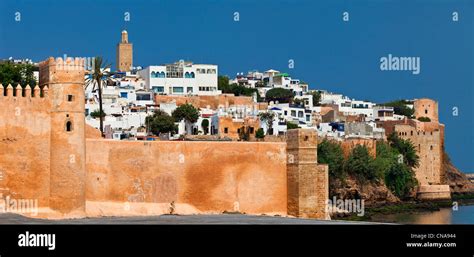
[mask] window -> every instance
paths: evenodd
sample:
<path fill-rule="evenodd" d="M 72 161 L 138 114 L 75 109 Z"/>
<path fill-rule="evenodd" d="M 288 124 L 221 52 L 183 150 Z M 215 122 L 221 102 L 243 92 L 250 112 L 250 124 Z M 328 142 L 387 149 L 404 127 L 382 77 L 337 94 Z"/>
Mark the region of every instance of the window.
<path fill-rule="evenodd" d="M 69 102 L 73 102 L 74 100 L 74 96 L 72 95 L 67 95 L 67 101 Z"/>
<path fill-rule="evenodd" d="M 71 121 L 67 121 L 66 124 L 66 130 L 67 132 L 71 132 L 73 128 L 72 123 Z"/>
<path fill-rule="evenodd" d="M 228 128 L 226 126 L 224 129 L 224 133 L 227 134 L 228 132 Z"/>
<path fill-rule="evenodd" d="M 296 111 L 295 110 L 291 110 L 291 116 L 296 117 Z"/>
<path fill-rule="evenodd" d="M 287 115 L 287 111 L 285 109 L 284 113 L 285 117 Z"/>
<path fill-rule="evenodd" d="M 310 120 L 310 115 L 306 115 L 306 121 L 309 122 Z"/>
<path fill-rule="evenodd" d="M 136 96 L 136 100 L 139 101 L 150 101 L 151 99 L 151 94 L 147 94 L 149 93 L 145 94 L 137 94 Z"/>
<path fill-rule="evenodd" d="M 425 110 L 425 114 L 428 114 L 428 110 L 426 108 Z"/>
<path fill-rule="evenodd" d="M 128 98 L 128 92 L 120 92 L 120 97 L 123 98 Z"/>
<path fill-rule="evenodd" d="M 249 133 L 252 134 L 254 133 L 254 127 L 249 127 Z"/>
<path fill-rule="evenodd" d="M 193 92 L 193 88 L 191 87 L 187 87 L 187 93 L 192 93 Z"/>
<path fill-rule="evenodd" d="M 304 114 L 303 115 L 303 111 L 299 111 L 298 113 L 298 117 L 301 118 L 302 118 Z"/>
<path fill-rule="evenodd" d="M 152 86 L 152 91 L 156 93 L 163 93 L 164 91 L 164 87 L 162 86 Z"/>
<path fill-rule="evenodd" d="M 183 93 L 184 92 L 184 88 L 182 87 L 173 87 L 173 93 Z"/>
<path fill-rule="evenodd" d="M 169 65 L 166 65 L 166 77 L 171 78 L 183 78 L 183 66 L 178 64 L 179 65 L 173 64 Z"/>

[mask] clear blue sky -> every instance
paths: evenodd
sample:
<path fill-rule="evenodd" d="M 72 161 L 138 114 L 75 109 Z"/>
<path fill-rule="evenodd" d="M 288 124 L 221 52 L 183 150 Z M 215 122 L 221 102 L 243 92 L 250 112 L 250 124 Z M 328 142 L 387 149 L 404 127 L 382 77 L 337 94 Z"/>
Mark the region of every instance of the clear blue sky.
<path fill-rule="evenodd" d="M 271 68 L 286 72 L 309 83 L 311 88 L 324 89 L 345 94 L 356 99 L 366 99 L 379 102 L 395 99 L 429 97 L 439 101 L 440 121 L 446 124 L 446 146 L 451 158 L 458 167 L 465 171 L 474 171 L 474 107 L 473 103 L 474 65 L 474 1 L 467 0 L 391 1 L 387 0 L 333 1 L 219 1 L 215 0 L 187 1 L 170 0 L 164 1 L 111 0 L 57 1 L 11 1 L 1 0 L 0 5 L 0 58 L 30 58 L 38 62 L 50 56 L 72 56 L 89 57 L 99 55 L 115 63 L 115 48 L 124 27 L 129 31 L 130 40 L 134 45 L 134 64 L 143 66 L 166 63 L 184 59 L 200 63 L 219 64 L 219 74 L 233 75 L 253 69 L 264 70 Z M 380 57 L 389 55 L 421 57 L 421 74 L 415 76 L 408 72 L 382 72 L 379 68 Z M 350 23 L 342 22 L 343 11 L 349 11 Z M 452 11 L 459 12 L 459 22 L 452 22 Z M 459 107 L 459 117 L 451 116 L 453 106 Z M 131 15 L 131 22 L 124 22 L 124 14 L 127 10 Z M 288 69 L 288 59 L 295 60 L 295 69 Z M 21 22 L 14 21 L 16 11 L 21 12 Z M 240 22 L 234 22 L 234 12 L 240 12 Z"/>

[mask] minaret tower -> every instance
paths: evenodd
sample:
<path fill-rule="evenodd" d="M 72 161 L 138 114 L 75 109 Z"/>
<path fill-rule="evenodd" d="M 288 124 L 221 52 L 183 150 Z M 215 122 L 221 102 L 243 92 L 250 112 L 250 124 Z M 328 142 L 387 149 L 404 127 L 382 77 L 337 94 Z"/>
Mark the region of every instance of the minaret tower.
<path fill-rule="evenodd" d="M 128 32 L 124 29 L 121 34 L 121 42 L 117 44 L 116 61 L 116 66 L 118 71 L 126 72 L 131 70 L 133 63 L 133 46 L 128 40 Z"/>

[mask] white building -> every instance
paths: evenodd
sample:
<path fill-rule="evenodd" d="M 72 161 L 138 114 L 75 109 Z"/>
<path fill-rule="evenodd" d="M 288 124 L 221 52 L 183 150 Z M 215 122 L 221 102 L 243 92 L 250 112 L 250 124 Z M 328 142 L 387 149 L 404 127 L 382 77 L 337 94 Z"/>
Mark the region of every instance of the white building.
<path fill-rule="evenodd" d="M 151 66 L 136 72 L 145 82 L 145 88 L 158 94 L 179 95 L 218 95 L 222 93 L 218 88 L 218 65 L 202 64 L 194 64 L 189 62 L 180 61 L 172 64 L 157 66 Z"/>

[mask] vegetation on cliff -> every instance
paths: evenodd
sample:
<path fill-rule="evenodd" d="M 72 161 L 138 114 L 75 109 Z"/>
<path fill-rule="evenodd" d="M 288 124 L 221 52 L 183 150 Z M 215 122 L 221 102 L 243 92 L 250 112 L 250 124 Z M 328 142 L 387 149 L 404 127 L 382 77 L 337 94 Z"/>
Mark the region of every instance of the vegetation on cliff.
<path fill-rule="evenodd" d="M 402 199 L 410 197 L 417 182 L 413 169 L 418 165 L 419 159 L 413 146 L 410 141 L 399 138 L 396 134 L 389 135 L 388 142 L 381 141 L 377 142 L 377 151 L 375 159 L 371 156 L 366 146 L 362 145 L 358 145 L 353 148 L 347 159 L 344 159 L 342 149 L 339 143 L 326 139 L 322 140 L 318 146 L 318 162 L 329 165 L 330 195 L 342 198 L 352 197 L 357 198 L 363 198 L 371 202 L 375 202 L 381 199 L 390 202 L 397 202 L 398 198 Z"/>

